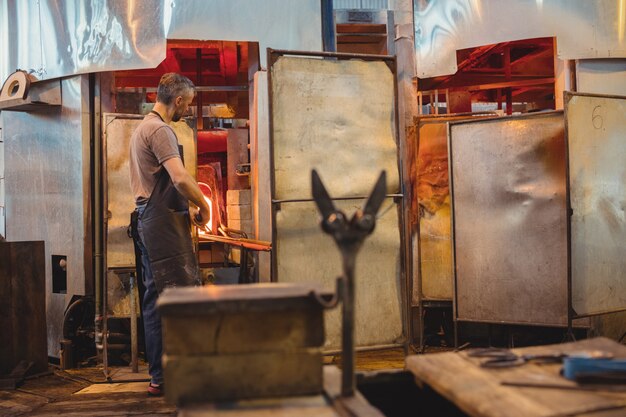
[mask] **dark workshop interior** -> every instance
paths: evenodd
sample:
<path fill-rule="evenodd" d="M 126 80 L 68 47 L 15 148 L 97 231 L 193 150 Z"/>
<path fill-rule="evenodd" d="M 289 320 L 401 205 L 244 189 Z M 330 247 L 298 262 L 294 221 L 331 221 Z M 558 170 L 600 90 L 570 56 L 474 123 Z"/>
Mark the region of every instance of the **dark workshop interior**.
<path fill-rule="evenodd" d="M 269 0 L 65 2 L 0 2 L 0 416 L 356 417 L 455 416 L 497 417 L 626 416 L 626 167 L 626 0 Z M 137 194 L 137 182 L 150 178 L 149 194 Z"/>

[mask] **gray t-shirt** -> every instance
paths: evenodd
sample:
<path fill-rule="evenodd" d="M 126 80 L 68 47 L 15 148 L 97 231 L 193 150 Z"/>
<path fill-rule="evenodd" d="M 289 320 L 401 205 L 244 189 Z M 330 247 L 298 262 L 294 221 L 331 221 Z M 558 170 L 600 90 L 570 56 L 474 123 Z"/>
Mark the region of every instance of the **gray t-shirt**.
<path fill-rule="evenodd" d="M 163 122 L 159 116 L 153 113 L 148 113 L 132 135 L 130 145 L 130 183 L 136 204 L 143 204 L 147 202 L 155 186 L 161 170 L 165 168 L 161 165 L 167 160 L 174 157 L 180 157 L 177 138 L 172 128 Z"/>

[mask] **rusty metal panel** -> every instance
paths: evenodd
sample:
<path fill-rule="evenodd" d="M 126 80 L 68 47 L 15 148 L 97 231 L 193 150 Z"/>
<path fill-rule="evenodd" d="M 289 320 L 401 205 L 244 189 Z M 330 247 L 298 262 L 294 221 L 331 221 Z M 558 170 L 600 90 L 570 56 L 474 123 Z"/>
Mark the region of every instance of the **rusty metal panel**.
<path fill-rule="evenodd" d="M 413 287 L 413 298 L 416 304 L 421 300 L 453 300 L 453 279 L 450 200 L 448 173 L 448 123 L 454 121 L 470 120 L 476 118 L 495 117 L 495 113 L 469 113 L 467 114 L 454 114 L 442 116 L 424 116 L 416 119 L 418 130 L 417 163 L 417 182 L 416 193 L 419 210 L 419 223 L 418 242 L 419 260 L 417 274 L 419 283 Z"/>
<path fill-rule="evenodd" d="M 572 308 L 577 316 L 598 314 L 626 309 L 626 292 L 624 244 L 626 240 L 626 221 L 624 213 L 626 202 L 626 97 L 568 94 L 566 98 L 566 123 L 569 170 L 569 195 L 572 212 L 571 221 L 571 272 Z"/>
<path fill-rule="evenodd" d="M 135 264 L 134 248 L 132 240 L 128 237 L 127 230 L 130 220 L 130 215 L 135 209 L 134 197 L 130 188 L 129 175 L 129 148 L 131 135 L 144 117 L 140 115 L 103 114 L 105 161 L 106 180 L 105 184 L 106 204 L 106 267 L 125 267 L 132 268 Z"/>
<path fill-rule="evenodd" d="M 450 206 L 450 199 L 448 179 L 447 121 L 440 122 L 423 122 L 418 125 L 418 150 L 417 161 L 418 177 L 417 196 L 419 207 L 419 280 L 421 288 L 421 296 L 426 299 L 445 300 L 452 300 L 453 290 L 451 229 Z"/>
<path fill-rule="evenodd" d="M 87 76 L 77 76 L 62 80 L 62 106 L 42 112 L 32 113 L 2 111 L 5 158 L 6 236 L 8 241 L 45 241 L 45 268 L 46 284 L 46 305 L 48 348 L 48 355 L 58 357 L 65 308 L 73 295 L 85 295 L 90 284 L 92 271 L 90 193 L 91 175 L 90 146 L 87 92 Z M 65 294 L 52 292 L 52 255 L 67 255 L 67 290 Z"/>
<path fill-rule="evenodd" d="M 36 242 L 0 242 L 0 326 L 4 340 L 0 345 L 0 375 L 8 375 L 19 365 L 20 361 L 32 362 L 32 372 L 38 373 L 48 371 L 47 338 L 46 334 L 45 275 L 40 272 L 45 269 L 45 258 L 44 241 Z"/>
<path fill-rule="evenodd" d="M 169 124 L 174 131 L 178 139 L 179 144 L 183 146 L 183 155 L 185 168 L 194 179 L 197 178 L 197 143 L 196 118 L 187 118 L 176 122 L 172 122 Z M 194 126 L 193 128 L 189 126 Z"/>
<path fill-rule="evenodd" d="M 400 238 L 398 207 L 391 198 L 387 198 L 380 211 L 374 232 L 364 243 L 358 255 L 355 276 L 355 307 L 356 311 L 355 334 L 357 346 L 369 346 L 401 342 L 403 333 L 401 307 L 402 303 L 401 293 Z M 323 290 L 335 291 L 335 280 L 341 273 L 341 257 L 332 237 L 323 233 L 319 225 L 319 214 L 314 202 L 282 203 L 276 214 L 276 244 L 274 248 L 278 261 L 277 272 L 280 282 L 317 283 Z M 325 312 L 326 343 L 324 349 L 338 349 L 341 345 L 341 317 L 340 308 Z M 335 205 L 349 215 L 364 205 L 364 199 L 336 200 Z"/>
<path fill-rule="evenodd" d="M 625 21 L 623 0 L 477 0 L 414 0 L 414 24 L 417 77 L 424 78 L 452 74 L 457 71 L 456 50 L 502 42 L 543 37 L 556 37 L 557 54 L 560 59 L 578 59 L 626 57 Z"/>
<path fill-rule="evenodd" d="M 273 198 L 278 200 L 291 199 L 310 199 L 310 173 L 313 168 L 332 180 L 327 186 L 331 196 L 367 196 L 382 169 L 387 171 L 387 183 L 390 194 L 400 190 L 398 171 L 395 116 L 394 74 L 384 61 L 336 60 L 282 56 L 271 66 L 272 134 L 274 177 Z"/>
<path fill-rule="evenodd" d="M 565 194 L 566 176 L 563 112 L 551 112 L 540 114 L 450 124 L 449 132 L 450 164 L 452 200 L 455 279 L 455 313 L 458 320 L 541 325 L 565 325 L 567 321 L 567 224 Z"/>
<path fill-rule="evenodd" d="M 130 189 L 129 174 L 129 147 L 132 134 L 143 118 L 142 115 L 107 114 L 103 115 L 104 134 L 106 183 L 105 182 L 107 215 L 106 222 L 106 262 L 107 268 L 134 267 L 135 261 L 133 242 L 127 235 L 127 229 L 130 222 L 130 214 L 135 208 L 134 198 Z M 183 149 L 186 168 L 195 179 L 197 166 L 196 144 L 194 130 L 184 121 L 170 123 L 174 130 Z"/>

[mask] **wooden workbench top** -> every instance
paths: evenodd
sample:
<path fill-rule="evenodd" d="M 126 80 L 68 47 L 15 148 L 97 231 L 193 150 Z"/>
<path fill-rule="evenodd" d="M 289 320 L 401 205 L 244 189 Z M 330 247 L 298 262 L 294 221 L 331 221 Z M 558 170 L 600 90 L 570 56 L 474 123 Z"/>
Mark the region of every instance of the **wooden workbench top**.
<path fill-rule="evenodd" d="M 406 358 L 406 367 L 415 377 L 418 384 L 427 384 L 470 416 L 499 417 L 532 417 L 582 416 L 607 417 L 626 416 L 626 386 L 591 385 L 581 386 L 560 376 L 561 364 L 546 364 L 526 363 L 520 366 L 505 368 L 480 368 L 481 358 L 470 358 L 466 352 L 446 352 L 446 353 L 423 355 L 413 355 Z M 610 352 L 617 358 L 626 358 L 626 347 L 606 338 L 595 338 L 577 342 L 553 345 L 513 349 L 516 354 L 541 354 L 570 353 L 594 350 Z"/>

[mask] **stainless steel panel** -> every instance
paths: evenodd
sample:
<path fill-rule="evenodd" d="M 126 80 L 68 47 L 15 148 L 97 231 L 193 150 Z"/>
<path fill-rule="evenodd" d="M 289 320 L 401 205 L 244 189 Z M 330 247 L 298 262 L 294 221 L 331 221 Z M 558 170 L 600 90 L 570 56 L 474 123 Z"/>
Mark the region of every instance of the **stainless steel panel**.
<path fill-rule="evenodd" d="M 314 168 L 327 178 L 334 179 L 327 185 L 330 196 L 339 197 L 368 195 L 381 170 L 387 170 L 387 183 L 390 194 L 400 190 L 397 156 L 394 84 L 394 74 L 383 61 L 339 60 L 325 60 L 282 56 L 271 68 L 273 161 L 275 169 L 273 199 L 310 199 L 310 172 Z"/>
<path fill-rule="evenodd" d="M 626 116 L 626 97 L 615 97 L 575 95 L 566 97 L 566 119 L 568 147 L 570 202 L 573 213 L 571 217 L 571 260 L 572 306 L 577 315 L 590 315 L 626 309 L 626 292 L 624 244 L 626 240 L 626 220 L 624 212 L 626 205 Z"/>
<path fill-rule="evenodd" d="M 626 6 L 623 0 L 474 0 L 414 0 L 414 21 L 417 76 L 423 78 L 452 74 L 457 71 L 456 50 L 501 42 L 551 36 L 556 36 L 557 54 L 560 59 L 573 59 L 626 57 L 625 22 L 624 14 Z"/>
<path fill-rule="evenodd" d="M 134 197 L 130 188 L 129 175 L 129 149 L 131 136 L 144 117 L 140 115 L 110 114 L 103 114 L 105 152 L 106 158 L 105 165 L 107 182 L 105 186 L 107 214 L 106 227 L 106 268 L 134 267 L 135 261 L 133 242 L 127 235 L 127 229 L 130 222 L 130 213 L 135 209 Z M 195 136 L 194 130 L 184 121 L 170 123 L 176 134 L 179 142 L 183 146 L 185 165 L 189 173 L 195 178 L 197 169 L 197 156 Z"/>
<path fill-rule="evenodd" d="M 266 71 L 257 71 L 254 77 L 254 108 L 251 113 L 250 128 L 250 149 L 252 173 L 251 184 L 253 197 L 254 221 L 256 229 L 255 239 L 272 241 L 271 177 L 270 151 L 268 79 Z M 259 282 L 271 282 L 271 253 L 259 251 L 257 267 Z"/>
<path fill-rule="evenodd" d="M 92 0 L 86 1 L 26 0 L 22 1 L 0 0 L 0 74 L 0 83 L 17 68 L 34 71 L 39 79 L 55 78 L 82 73 L 141 68 L 154 68 L 164 59 L 166 46 L 163 13 L 167 2 L 163 0 Z M 198 10 L 214 11 L 211 8 L 204 7 Z"/>
<path fill-rule="evenodd" d="M 188 0 L 182 1 L 164 0 L 164 16 L 168 39 L 228 40 L 233 41 L 250 41 L 259 42 L 261 66 L 266 68 L 266 48 L 311 51 L 322 51 L 321 16 L 320 0 L 300 0 L 296 1 L 274 0 L 253 1 L 247 0 L 213 0 L 209 7 L 205 0 Z"/>
<path fill-rule="evenodd" d="M 39 113 L 2 112 L 5 147 L 5 161 L 7 240 L 14 241 L 44 240 L 45 244 L 46 270 L 46 296 L 48 331 L 48 355 L 57 357 L 64 311 L 72 295 L 84 295 L 87 281 L 91 279 L 91 242 L 89 238 L 90 218 L 90 150 L 88 108 L 84 107 L 89 103 L 82 97 L 87 95 L 86 77 L 78 76 L 62 80 L 63 102 L 62 107 Z M 67 255 L 67 294 L 52 294 L 52 275 L 51 256 L 53 255 Z"/>
<path fill-rule="evenodd" d="M 318 51 L 322 51 L 321 20 L 321 8 L 318 0 L 301 0 L 294 2 L 279 0 L 250 1 L 246 0 L 213 0 L 209 7 L 205 0 L 186 0 L 181 2 L 172 0 L 92 0 L 86 1 L 26 0 L 20 1 L 0 0 L 0 82 L 17 68 L 33 71 L 40 80 L 83 73 L 145 68 L 155 68 L 165 57 L 167 39 L 259 41 L 261 65 L 265 66 L 266 48 Z"/>
<path fill-rule="evenodd" d="M 358 256 L 355 275 L 356 341 L 357 346 L 369 346 L 392 343 L 401 341 L 403 331 L 401 305 L 400 234 L 398 208 L 389 197 L 383 204 L 373 234 L 367 238 Z M 276 244 L 274 248 L 278 260 L 277 271 L 280 282 L 318 283 L 326 290 L 335 291 L 335 278 L 341 275 L 341 257 L 332 237 L 323 233 L 319 225 L 319 214 L 314 202 L 282 203 L 281 208 L 276 214 Z M 341 347 L 341 318 L 340 309 L 336 308 L 327 312 L 325 316 L 326 338 L 325 349 L 336 349 Z M 349 215 L 364 204 L 364 200 L 335 200 L 335 205 Z"/>
<path fill-rule="evenodd" d="M 576 62 L 576 89 L 578 92 L 585 93 L 626 96 L 626 59 L 603 59 L 599 60 L 581 60 Z"/>
<path fill-rule="evenodd" d="M 547 325 L 565 325 L 567 321 L 567 223 L 565 198 L 566 172 L 563 116 L 561 111 L 527 116 L 450 124 L 449 139 L 453 205 L 453 229 L 455 268 L 455 305 L 458 320 Z"/>

